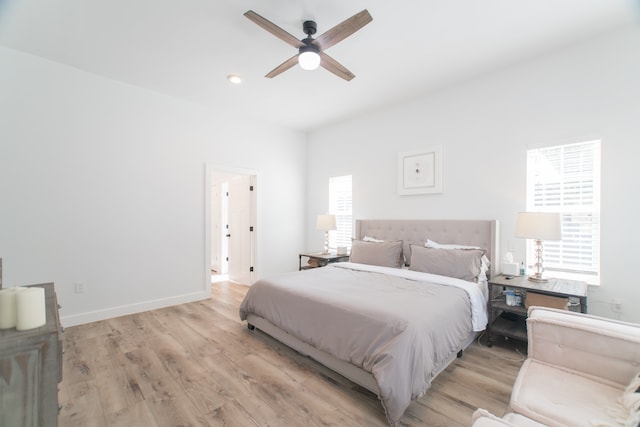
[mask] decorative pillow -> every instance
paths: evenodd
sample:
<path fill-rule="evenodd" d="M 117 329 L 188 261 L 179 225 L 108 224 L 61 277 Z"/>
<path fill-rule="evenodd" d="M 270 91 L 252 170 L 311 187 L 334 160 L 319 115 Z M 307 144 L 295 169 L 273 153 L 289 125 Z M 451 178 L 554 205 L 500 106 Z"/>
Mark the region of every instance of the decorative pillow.
<path fill-rule="evenodd" d="M 356 263 L 398 268 L 402 266 L 402 241 L 368 242 L 367 241 L 353 240 L 350 255 L 350 261 Z"/>
<path fill-rule="evenodd" d="M 640 425 L 640 372 L 633 377 L 623 394 L 618 400 L 616 408 L 608 408 L 609 414 L 616 418 L 616 420 L 622 425 L 635 427 Z"/>
<path fill-rule="evenodd" d="M 478 275 L 481 273 L 483 250 L 473 249 L 438 249 L 412 245 L 411 248 L 411 259 L 410 270 L 425 272 L 451 277 L 473 282 L 477 281 Z"/>

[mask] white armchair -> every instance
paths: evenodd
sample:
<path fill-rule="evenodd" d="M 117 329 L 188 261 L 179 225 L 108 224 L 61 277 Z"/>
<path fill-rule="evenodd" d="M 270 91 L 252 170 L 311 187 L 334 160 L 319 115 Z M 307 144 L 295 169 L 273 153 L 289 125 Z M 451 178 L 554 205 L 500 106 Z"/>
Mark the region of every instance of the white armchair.
<path fill-rule="evenodd" d="M 630 425 L 637 426 L 640 421 L 640 393 L 635 393 L 638 385 L 630 386 L 640 372 L 640 325 L 631 324 L 583 314 L 540 307 L 531 307 L 527 321 L 528 337 L 528 358 L 523 364 L 514 384 L 508 412 L 501 420 L 480 409 L 473 415 L 474 427 L 506 426 L 607 426 Z M 628 389 L 624 405 L 622 399 Z"/>

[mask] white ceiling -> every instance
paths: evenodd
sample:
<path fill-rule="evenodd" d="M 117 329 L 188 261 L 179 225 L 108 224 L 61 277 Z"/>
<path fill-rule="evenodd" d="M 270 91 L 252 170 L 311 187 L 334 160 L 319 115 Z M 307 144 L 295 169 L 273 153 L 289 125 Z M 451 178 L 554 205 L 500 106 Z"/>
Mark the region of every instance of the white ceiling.
<path fill-rule="evenodd" d="M 247 117 L 302 130 L 310 130 L 387 105 L 558 49 L 624 26 L 637 24 L 638 2 L 634 0 L 353 0 L 6 0 L 0 0 L 0 44 L 109 78 L 196 103 L 237 112 Z M 262 76 L 295 53 L 295 49 L 259 27 L 242 15 L 250 8 L 297 37 L 303 38 L 302 21 L 312 19 L 318 23 L 318 35 L 366 7 L 374 20 L 355 34 L 326 51 L 354 73 L 357 78 L 346 82 L 323 69 L 304 71 L 295 67 L 272 80 Z M 238 86 L 228 84 L 226 76 L 233 73 L 241 75 L 245 82 Z"/>

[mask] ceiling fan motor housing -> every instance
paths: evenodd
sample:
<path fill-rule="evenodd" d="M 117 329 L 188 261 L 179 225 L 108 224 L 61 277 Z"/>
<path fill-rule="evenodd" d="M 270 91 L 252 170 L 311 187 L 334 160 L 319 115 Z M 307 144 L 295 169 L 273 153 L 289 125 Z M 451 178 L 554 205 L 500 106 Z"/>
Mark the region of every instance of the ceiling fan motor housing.
<path fill-rule="evenodd" d="M 304 33 L 310 36 L 314 35 L 317 31 L 317 26 L 316 22 L 308 20 L 309 21 L 304 21 L 303 25 L 303 29 Z"/>
<path fill-rule="evenodd" d="M 317 26 L 316 22 L 308 20 L 309 21 L 304 21 L 303 25 L 303 29 L 307 37 L 301 40 L 305 45 L 299 48 L 299 54 L 301 55 L 304 53 L 311 52 L 319 55 L 320 49 L 311 43 L 315 40 L 311 36 L 317 32 Z"/>
<path fill-rule="evenodd" d="M 314 45 L 309 42 L 312 40 L 304 39 L 305 44 L 306 45 L 299 48 L 299 54 L 301 54 L 307 52 L 312 52 L 316 54 L 320 54 L 320 49 Z"/>

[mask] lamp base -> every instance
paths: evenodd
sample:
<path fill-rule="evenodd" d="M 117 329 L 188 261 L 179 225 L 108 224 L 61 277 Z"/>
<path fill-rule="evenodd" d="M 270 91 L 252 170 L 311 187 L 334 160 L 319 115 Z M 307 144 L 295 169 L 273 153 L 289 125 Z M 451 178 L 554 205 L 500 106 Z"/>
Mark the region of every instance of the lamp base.
<path fill-rule="evenodd" d="M 324 248 L 323 254 L 329 254 L 329 232 L 327 231 L 325 231 L 325 235 Z"/>
<path fill-rule="evenodd" d="M 545 283 L 550 280 L 542 275 L 544 270 L 543 265 L 543 261 L 542 257 L 543 249 L 542 240 L 536 240 L 536 262 L 535 266 L 536 270 L 534 274 L 528 277 L 528 280 L 539 283 Z"/>
<path fill-rule="evenodd" d="M 534 276 L 529 276 L 528 279 L 530 281 L 540 283 L 545 283 L 549 281 L 549 278 L 547 278 L 542 276 L 532 275 Z"/>

